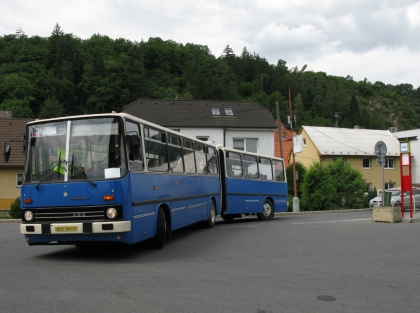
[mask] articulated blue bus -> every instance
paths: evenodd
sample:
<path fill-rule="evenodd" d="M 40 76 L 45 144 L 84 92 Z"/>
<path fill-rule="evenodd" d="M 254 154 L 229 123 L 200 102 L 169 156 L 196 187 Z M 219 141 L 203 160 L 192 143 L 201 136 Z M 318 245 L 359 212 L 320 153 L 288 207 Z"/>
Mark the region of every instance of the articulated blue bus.
<path fill-rule="evenodd" d="M 124 113 L 107 114 L 66 117 L 31 122 L 27 124 L 26 139 L 26 162 L 21 194 L 22 223 L 20 228 L 29 245 L 64 244 L 83 245 L 87 243 L 108 242 L 132 244 L 149 239 L 154 247 L 161 248 L 172 231 L 200 221 L 210 228 L 214 226 L 216 215 L 220 214 L 221 202 L 218 160 L 216 147 L 193 138 L 188 138 L 178 133 Z"/>
<path fill-rule="evenodd" d="M 288 190 L 284 163 L 282 159 L 253 153 L 220 147 L 218 146 L 220 164 L 222 197 L 222 206 L 221 217 L 226 221 L 231 221 L 236 217 L 240 217 L 244 215 L 256 214 L 259 220 L 269 220 L 274 216 L 274 212 L 286 212 L 288 207 Z"/>
<path fill-rule="evenodd" d="M 75 116 L 41 120 L 28 123 L 26 131 L 26 161 L 21 192 L 22 223 L 20 229 L 29 245 L 63 244 L 81 246 L 101 242 L 131 244 L 147 240 L 156 248 L 162 248 L 166 238 L 170 238 L 173 231 L 199 222 L 209 228 L 214 227 L 216 216 L 220 215 L 224 219 L 229 221 L 244 214 L 256 214 L 260 220 L 270 219 L 275 212 L 287 211 L 287 187 L 284 171 L 284 164 L 281 159 L 215 146 L 124 113 Z"/>

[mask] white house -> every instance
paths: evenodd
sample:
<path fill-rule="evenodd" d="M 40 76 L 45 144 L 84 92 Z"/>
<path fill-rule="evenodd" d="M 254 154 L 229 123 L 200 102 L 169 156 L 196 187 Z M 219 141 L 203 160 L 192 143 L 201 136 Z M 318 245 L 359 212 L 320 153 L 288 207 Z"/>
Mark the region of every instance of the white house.
<path fill-rule="evenodd" d="M 188 100 L 150 100 L 140 99 L 123 107 L 123 112 L 127 113 L 151 122 L 180 132 L 184 134 L 204 141 L 208 141 L 214 144 L 221 144 L 226 147 L 232 148 L 274 156 L 274 130 L 278 128 L 269 109 L 252 102 L 242 101 L 238 102 L 226 101 Z"/>

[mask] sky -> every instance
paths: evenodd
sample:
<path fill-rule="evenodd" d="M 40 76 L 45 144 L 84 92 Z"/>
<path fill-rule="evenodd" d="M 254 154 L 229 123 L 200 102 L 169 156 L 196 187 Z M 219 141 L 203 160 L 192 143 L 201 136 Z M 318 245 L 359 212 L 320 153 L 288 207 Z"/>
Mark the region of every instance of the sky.
<path fill-rule="evenodd" d="M 134 42 L 146 41 L 151 37 L 159 37 L 163 40 L 171 40 L 181 44 L 191 43 L 207 46 L 215 57 L 219 57 L 227 45 L 239 56 L 245 47 L 248 52 L 257 54 L 276 66 L 278 59 L 286 60 L 288 69 L 296 67 L 300 69 L 307 63 L 306 71 L 324 72 L 328 75 L 345 77 L 352 76 L 355 81 L 367 80 L 372 83 L 380 81 L 386 84 L 412 84 L 414 88 L 420 87 L 420 1 L 408 0 L 298 0 L 291 1 L 277 0 L 188 0 L 34 0 L 0 0 L 0 35 L 13 34 L 20 28 L 27 36 L 49 37 L 57 22 L 65 33 L 70 33 L 82 39 L 88 39 L 95 33 L 115 39 L 124 38 Z"/>

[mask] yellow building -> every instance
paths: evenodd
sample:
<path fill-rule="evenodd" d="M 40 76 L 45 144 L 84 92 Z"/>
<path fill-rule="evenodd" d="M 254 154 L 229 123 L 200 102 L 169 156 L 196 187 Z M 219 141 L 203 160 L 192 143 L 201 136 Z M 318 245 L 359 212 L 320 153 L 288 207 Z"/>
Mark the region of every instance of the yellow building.
<path fill-rule="evenodd" d="M 302 126 L 299 132 L 302 138 L 303 151 L 295 154 L 295 158 L 296 162 L 300 162 L 308 169 L 315 161 L 324 164 L 331 162 L 338 158 L 342 158 L 354 168 L 361 172 L 367 183 L 367 190 L 375 188 L 378 190 L 382 188 L 382 166 L 377 164 L 377 159 L 375 150 L 375 146 L 378 141 L 384 142 L 387 148 L 387 152 L 385 157 L 384 176 L 385 189 L 401 186 L 400 179 L 399 141 L 387 130 L 377 130 L 353 128 L 355 129 L 328 127 Z"/>
<path fill-rule="evenodd" d="M 23 142 L 26 124 L 34 119 L 6 118 L 0 117 L 0 141 L 2 149 L 9 145 L 11 148 L 10 158 L 8 163 L 5 162 L 4 153 L 3 150 L 3 155 L 0 159 L 0 215 L 7 215 L 11 205 L 16 198 L 20 197 L 20 186 L 22 182 L 25 157 L 23 151 Z"/>

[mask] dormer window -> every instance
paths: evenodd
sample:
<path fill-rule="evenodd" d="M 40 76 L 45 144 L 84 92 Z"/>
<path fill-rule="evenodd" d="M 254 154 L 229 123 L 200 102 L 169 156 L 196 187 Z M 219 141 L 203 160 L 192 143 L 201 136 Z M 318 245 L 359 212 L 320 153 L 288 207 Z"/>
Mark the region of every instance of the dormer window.
<path fill-rule="evenodd" d="M 218 108 L 212 108 L 212 112 L 213 116 L 220 115 L 220 112 Z"/>
<path fill-rule="evenodd" d="M 233 116 L 233 112 L 232 109 L 225 109 L 225 114 L 231 116 Z"/>

